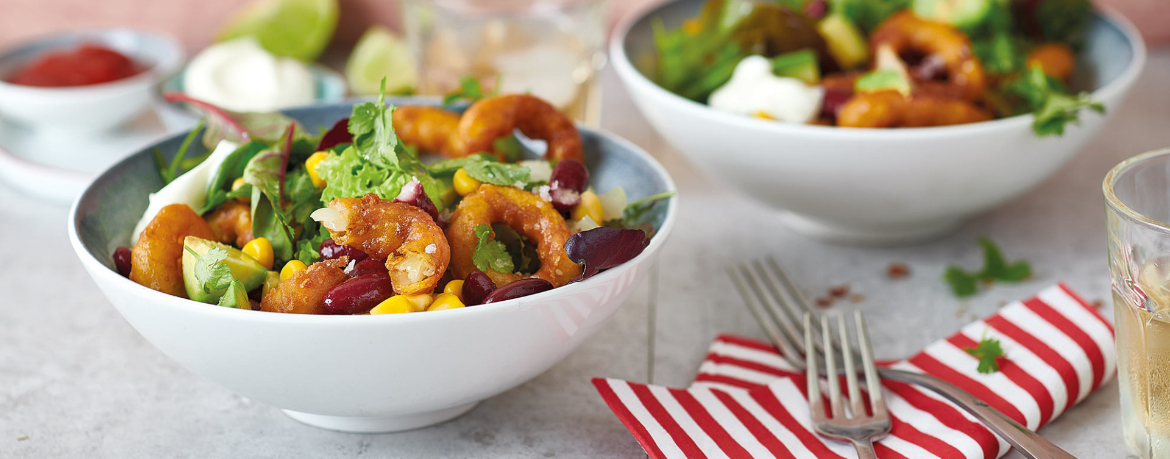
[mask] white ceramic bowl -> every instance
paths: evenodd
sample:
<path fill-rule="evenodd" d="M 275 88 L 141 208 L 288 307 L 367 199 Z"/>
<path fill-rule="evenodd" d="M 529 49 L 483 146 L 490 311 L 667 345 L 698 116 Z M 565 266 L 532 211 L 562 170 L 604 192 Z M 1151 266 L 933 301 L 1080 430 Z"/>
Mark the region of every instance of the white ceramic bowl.
<path fill-rule="evenodd" d="M 111 255 L 117 246 L 128 244 L 130 232 L 147 203 L 147 193 L 161 187 L 148 146 L 102 173 L 75 202 L 69 225 L 70 240 L 82 263 L 104 294 L 132 326 L 156 347 L 191 371 L 248 398 L 280 408 L 300 422 L 328 429 L 359 432 L 381 432 L 411 429 L 444 421 L 470 410 L 476 403 L 528 381 L 560 361 L 596 332 L 630 295 L 632 289 L 657 257 L 674 224 L 678 207 L 675 198 L 669 201 L 655 237 L 639 257 L 584 281 L 527 297 L 487 305 L 423 313 L 373 316 L 313 316 L 230 309 L 170 296 L 139 285 L 119 275 L 112 267 Z M 602 190 L 621 184 L 633 200 L 675 187 L 667 173 L 653 158 L 631 143 L 607 134 L 583 129 L 586 161 L 593 173 L 592 184 Z M 331 105 L 286 111 L 313 132 L 350 113 L 348 105 Z M 173 154 L 183 137 L 179 134 L 157 145 L 167 155 Z"/>
<path fill-rule="evenodd" d="M 781 210 L 783 223 L 801 233 L 826 240 L 866 243 L 891 243 L 918 240 L 955 229 L 967 218 L 997 206 L 1038 185 L 1073 157 L 1093 136 L 1116 109 L 1145 64 L 1145 45 L 1133 26 L 1120 15 L 1100 13 L 1094 19 L 1077 79 L 1093 89 L 1092 98 L 1106 105 L 1106 116 L 1082 111 L 1080 126 L 1070 124 L 1062 137 L 1036 137 L 1031 130 L 1032 114 L 973 124 L 944 127 L 901 129 L 858 129 L 779 123 L 717 111 L 669 92 L 648 79 L 637 64 L 653 56 L 652 18 L 660 17 L 669 28 L 698 13 L 703 0 L 679 0 L 627 18 L 616 30 L 609 49 L 614 68 L 638 107 L 660 134 L 701 169 L 765 204 Z"/>
<path fill-rule="evenodd" d="M 17 85 L 0 80 L 0 115 L 24 125 L 37 129 L 79 132 L 103 131 L 119 125 L 137 115 L 149 102 L 152 89 L 175 70 L 183 59 L 183 50 L 175 40 L 164 35 L 128 29 L 102 29 L 69 32 L 25 43 L 0 54 L 0 77 L 7 76 L 46 52 L 73 48 L 83 43 L 93 43 L 105 46 L 124 54 L 147 67 L 146 71 L 134 76 L 107 83 L 72 87 L 48 88 Z"/>

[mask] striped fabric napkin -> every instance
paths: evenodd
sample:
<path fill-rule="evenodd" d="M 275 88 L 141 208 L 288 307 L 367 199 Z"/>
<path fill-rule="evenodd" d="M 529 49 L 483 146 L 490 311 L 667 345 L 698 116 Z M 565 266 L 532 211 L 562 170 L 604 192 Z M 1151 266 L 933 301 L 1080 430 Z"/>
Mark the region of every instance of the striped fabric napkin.
<path fill-rule="evenodd" d="M 604 400 L 652 458 L 755 458 L 778 457 L 817 458 L 856 458 L 853 446 L 824 440 L 812 432 L 803 374 L 790 365 L 767 343 L 725 334 L 713 342 L 692 386 L 685 390 L 598 377 L 592 381 Z M 969 324 L 950 337 L 933 343 L 910 359 L 882 363 L 892 367 L 934 375 L 964 389 L 1030 429 L 1041 428 L 1106 382 L 1115 372 L 1115 358 L 1112 326 L 1098 311 L 1061 283 L 1030 299 L 1009 304 L 989 318 Z M 888 409 L 892 418 L 892 433 L 874 446 L 880 458 L 994 458 L 1004 455 L 1011 447 L 964 411 L 933 393 L 905 383 L 883 381 Z M 975 347 L 984 336 L 1000 340 L 1006 357 L 999 359 L 999 372 L 981 375 L 976 371 L 978 360 L 963 350 Z"/>

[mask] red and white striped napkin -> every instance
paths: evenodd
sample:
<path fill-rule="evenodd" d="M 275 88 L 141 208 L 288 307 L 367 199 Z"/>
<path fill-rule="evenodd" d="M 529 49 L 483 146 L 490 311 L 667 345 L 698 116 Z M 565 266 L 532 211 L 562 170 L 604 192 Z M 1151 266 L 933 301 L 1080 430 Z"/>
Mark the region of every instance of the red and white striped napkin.
<path fill-rule="evenodd" d="M 767 343 L 724 334 L 713 342 L 692 387 L 684 390 L 598 377 L 592 381 L 604 400 L 652 458 L 755 458 L 778 457 L 817 458 L 856 458 L 853 446 L 822 439 L 811 431 L 804 375 L 791 366 Z M 1034 431 L 1045 425 L 1107 381 L 1115 372 L 1114 334 L 1110 322 L 1062 283 L 1028 300 L 1011 303 L 987 319 L 971 323 L 947 339 L 937 341 L 909 359 L 884 364 L 892 367 L 930 374 L 953 383 Z M 902 383 L 883 380 L 887 405 L 893 421 L 892 433 L 874 446 L 880 458 L 994 458 L 1005 454 L 1011 447 L 964 411 L 930 391 Z M 981 375 L 976 371 L 978 359 L 963 350 L 975 347 L 984 336 L 1000 340 L 1006 357 L 999 359 L 999 372 Z"/>

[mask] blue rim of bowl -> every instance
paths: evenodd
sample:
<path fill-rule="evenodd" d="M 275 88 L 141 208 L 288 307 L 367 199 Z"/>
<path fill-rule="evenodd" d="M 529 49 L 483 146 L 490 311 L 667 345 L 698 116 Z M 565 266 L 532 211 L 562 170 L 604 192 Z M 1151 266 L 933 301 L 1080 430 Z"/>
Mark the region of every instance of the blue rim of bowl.
<path fill-rule="evenodd" d="M 87 91 L 115 89 L 140 83 L 145 81 L 156 83 L 169 79 L 181 65 L 185 56 L 183 48 L 174 38 L 169 35 L 123 27 L 103 28 L 82 29 L 36 37 L 19 43 L 0 53 L 0 61 L 17 52 L 56 39 L 71 36 L 94 36 L 111 33 L 130 33 L 151 38 L 164 44 L 174 54 L 161 62 L 156 62 L 141 73 L 125 78 L 104 83 L 79 86 L 57 87 L 43 87 L 12 84 L 0 78 L 0 87 L 32 93 L 63 94 Z M 79 41 L 62 47 L 74 46 L 82 41 Z"/>
<path fill-rule="evenodd" d="M 677 187 L 668 171 L 651 155 L 633 142 L 602 129 L 578 127 L 578 128 L 591 131 L 628 149 L 647 163 L 663 181 L 668 191 L 676 194 L 669 200 L 663 221 L 649 245 L 636 257 L 581 282 L 571 283 L 549 291 L 501 302 L 440 311 L 431 311 L 426 314 L 390 314 L 373 316 L 361 315 L 325 315 L 287 314 L 220 307 L 170 295 L 145 287 L 122 276 L 88 250 L 81 241 L 78 232 L 78 216 L 80 204 L 98 181 L 134 158 L 137 154 L 129 155 L 95 176 L 75 199 L 70 208 L 68 222 L 68 232 L 71 245 L 96 284 L 124 282 L 129 283 L 131 288 L 137 288 L 149 300 L 157 303 L 157 307 L 196 308 L 207 314 L 226 314 L 235 319 L 260 322 L 278 321 L 282 323 L 327 325 L 334 324 L 384 324 L 388 321 L 407 322 L 437 320 L 457 314 L 489 314 L 496 310 L 538 305 L 544 297 L 553 292 L 566 293 L 622 275 L 658 253 L 673 230 L 679 209 Z M 160 143 L 187 136 L 187 130 L 157 141 Z M 98 267 L 102 269 L 91 269 L 91 264 Z"/>
<path fill-rule="evenodd" d="M 684 98 L 661 87 L 635 68 L 625 52 L 625 42 L 633 25 L 672 2 L 668 1 L 652 4 L 624 17 L 611 35 L 609 46 L 609 52 L 615 70 L 630 92 L 637 90 L 648 90 L 667 101 L 670 109 L 692 111 L 710 121 L 740 125 L 745 128 L 761 129 L 784 134 L 813 134 L 829 137 L 865 137 L 877 139 L 902 139 L 951 136 L 958 134 L 979 134 L 1009 125 L 1030 126 L 1034 117 L 1031 113 L 981 122 L 950 126 L 886 129 L 872 129 L 775 122 L 715 110 L 706 105 Z M 1126 38 L 1133 50 L 1134 57 L 1125 71 L 1111 82 L 1091 93 L 1092 98 L 1099 100 L 1112 96 L 1127 89 L 1140 74 L 1147 59 L 1146 45 L 1137 29 L 1129 20 L 1112 8 L 1094 5 L 1094 12 L 1117 28 Z"/>

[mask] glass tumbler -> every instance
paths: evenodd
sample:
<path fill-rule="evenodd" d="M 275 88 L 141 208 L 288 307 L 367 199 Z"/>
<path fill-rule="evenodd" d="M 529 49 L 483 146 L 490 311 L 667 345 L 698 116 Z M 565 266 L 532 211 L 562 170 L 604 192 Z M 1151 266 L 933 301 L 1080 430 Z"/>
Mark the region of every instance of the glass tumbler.
<path fill-rule="evenodd" d="M 1170 148 L 1135 156 L 1115 166 L 1107 175 L 1103 184 L 1106 206 L 1109 263 L 1114 304 L 1122 423 L 1126 445 L 1141 458 L 1170 458 L 1170 222 Z"/>
<path fill-rule="evenodd" d="M 426 95 L 443 95 L 459 89 L 461 80 L 466 77 L 477 77 L 485 91 L 495 90 L 500 93 L 530 93 L 547 101 L 568 115 L 587 124 L 596 125 L 600 114 L 600 87 L 596 77 L 606 61 L 603 49 L 605 32 L 605 0 L 404 0 L 403 7 L 405 35 L 419 65 L 418 93 Z"/>

